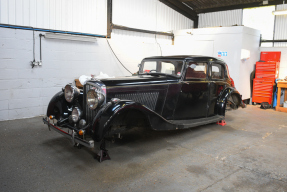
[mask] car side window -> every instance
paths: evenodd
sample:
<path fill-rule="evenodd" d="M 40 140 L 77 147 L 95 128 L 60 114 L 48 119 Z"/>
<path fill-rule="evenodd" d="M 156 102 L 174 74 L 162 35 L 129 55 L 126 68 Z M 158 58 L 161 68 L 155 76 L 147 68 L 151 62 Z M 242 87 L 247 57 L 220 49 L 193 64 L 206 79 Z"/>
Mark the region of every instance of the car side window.
<path fill-rule="evenodd" d="M 151 71 L 156 72 L 157 68 L 157 62 L 155 61 L 146 61 L 144 64 L 143 72 L 145 73 L 149 73 Z"/>
<path fill-rule="evenodd" d="M 213 63 L 212 65 L 211 74 L 211 78 L 214 79 L 224 79 L 224 67 L 222 65 Z"/>
<path fill-rule="evenodd" d="M 196 79 L 201 79 L 206 78 L 207 68 L 207 63 L 190 62 L 187 65 L 186 73 L 185 78 L 185 80 Z"/>

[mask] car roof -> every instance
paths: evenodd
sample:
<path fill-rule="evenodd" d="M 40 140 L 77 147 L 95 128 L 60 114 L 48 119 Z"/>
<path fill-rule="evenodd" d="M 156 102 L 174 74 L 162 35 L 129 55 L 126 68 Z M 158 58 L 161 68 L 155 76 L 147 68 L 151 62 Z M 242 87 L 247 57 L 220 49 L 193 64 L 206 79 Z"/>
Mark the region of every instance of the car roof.
<path fill-rule="evenodd" d="M 201 60 L 199 59 L 206 60 L 211 60 L 223 62 L 223 61 L 216 58 L 207 56 L 195 55 L 174 55 L 172 56 L 156 56 L 144 58 L 145 59 L 159 59 L 166 60 L 171 59 L 188 60 L 188 59 L 193 60 Z"/>

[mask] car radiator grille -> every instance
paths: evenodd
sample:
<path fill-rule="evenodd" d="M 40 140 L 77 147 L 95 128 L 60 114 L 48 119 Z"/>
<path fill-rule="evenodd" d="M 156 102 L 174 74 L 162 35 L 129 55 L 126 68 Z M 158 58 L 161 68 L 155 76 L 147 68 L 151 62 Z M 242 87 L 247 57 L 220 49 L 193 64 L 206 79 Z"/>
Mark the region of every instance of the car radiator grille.
<path fill-rule="evenodd" d="M 84 98 L 83 109 L 85 117 L 84 119 L 85 119 L 87 123 L 92 123 L 93 119 L 96 115 L 98 111 L 98 109 L 92 110 L 87 106 L 86 99 L 87 93 L 93 86 L 94 88 L 94 86 L 87 84 L 85 84 L 84 89 Z"/>
<path fill-rule="evenodd" d="M 155 110 L 156 105 L 158 98 L 159 92 L 149 92 L 145 93 L 139 93 L 121 94 L 117 94 L 116 93 L 115 98 L 118 98 L 122 100 L 131 100 L 140 103 L 144 105 L 150 109 Z"/>

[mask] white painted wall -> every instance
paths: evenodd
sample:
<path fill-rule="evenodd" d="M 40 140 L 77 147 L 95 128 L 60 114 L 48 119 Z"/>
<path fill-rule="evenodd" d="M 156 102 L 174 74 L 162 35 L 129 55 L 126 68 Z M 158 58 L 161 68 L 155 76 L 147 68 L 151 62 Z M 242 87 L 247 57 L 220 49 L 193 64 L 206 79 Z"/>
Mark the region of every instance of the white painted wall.
<path fill-rule="evenodd" d="M 268 51 L 281 51 L 281 57 L 279 73 L 279 78 L 284 79 L 287 75 L 287 47 L 260 47 L 260 52 L 265 51 L 263 52 Z"/>
<path fill-rule="evenodd" d="M 30 63 L 33 59 L 33 31 L 16 29 L 0 28 L 0 100 L 0 121 L 15 119 L 26 118 L 45 114 L 48 103 L 54 94 L 61 90 L 61 88 L 81 75 L 88 75 L 93 74 L 98 75 L 101 71 L 111 76 L 123 76 L 130 75 L 120 64 L 114 56 L 107 43 L 107 39 L 98 38 L 96 43 L 65 40 L 51 39 L 42 38 L 42 66 L 36 66 L 32 69 Z M 124 38 L 113 33 L 113 38 L 108 40 L 112 48 L 122 63 L 133 73 L 138 71 L 138 65 L 144 57 L 159 55 L 161 54 L 160 47 L 163 55 L 169 52 L 172 48 L 171 41 L 164 36 L 157 36 L 157 41 L 162 44 L 157 44 L 154 35 L 145 35 L 142 39 L 143 33 L 135 33 L 131 36 Z M 39 46 L 39 32 L 35 32 L 35 45 L 36 61 L 40 61 Z"/>
<path fill-rule="evenodd" d="M 159 31 L 169 31 L 181 29 L 187 29 L 193 27 L 193 21 L 184 16 L 162 3 L 158 0 L 113 0 L 113 23 L 119 25 L 127 26 L 128 27 L 148 30 Z"/>
<path fill-rule="evenodd" d="M 274 38 L 275 40 L 282 39 L 287 39 L 287 15 L 277 15 L 275 19 L 275 25 Z M 274 47 L 287 47 L 287 42 L 281 42 L 279 43 L 274 43 Z M 276 10 L 283 10 L 287 9 L 287 5 L 286 4 L 284 5 L 278 5 L 276 6 Z"/>
<path fill-rule="evenodd" d="M 96 43 L 81 42 L 62 40 L 42 39 L 43 66 L 37 66 L 32 69 L 30 63 L 33 59 L 33 31 L 0 28 L 0 81 L 1 85 L 0 90 L 0 120 L 7 120 L 31 117 L 45 114 L 48 103 L 53 95 L 65 85 L 81 75 L 99 74 L 101 70 L 111 76 L 130 75 L 120 64 L 112 53 L 105 39 L 99 38 Z M 0 23 L 41 28 L 90 33 L 106 35 L 106 0 L 48 0 L 44 1 L 28 0 L 0 0 Z M 150 30 L 167 31 L 175 29 L 189 28 L 193 27 L 193 22 L 165 5 L 156 0 L 148 0 L 124 1 L 114 0 L 113 12 L 117 15 L 113 15 L 114 23 L 121 25 L 130 22 L 127 26 Z M 170 37 L 127 31 L 113 30 L 112 37 L 109 41 L 112 48 L 122 63 L 132 72 L 138 72 L 137 64 L 145 57 L 171 53 L 172 47 L 172 41 Z M 35 32 L 36 42 L 36 60 L 39 61 L 39 32 Z M 128 16 L 131 7 L 137 8 Z M 133 17 L 139 17 L 141 22 Z"/>
<path fill-rule="evenodd" d="M 0 24 L 6 24 L 24 26 L 29 26 L 37 28 L 53 29 L 65 31 L 70 31 L 88 33 L 106 35 L 107 27 L 107 0 L 0 0 Z"/>
<path fill-rule="evenodd" d="M 193 21 L 180 14 L 157 0 L 113 0 L 113 23 L 119 25 L 134 28 L 157 31 L 163 31 L 167 32 L 173 30 L 193 28 Z M 139 64 L 143 58 L 151 56 L 168 55 L 173 54 L 174 56 L 171 37 L 144 33 L 113 29 L 111 36 L 110 43 L 115 52 L 118 57 L 133 73 L 138 71 L 137 64 Z"/>
<path fill-rule="evenodd" d="M 173 46 L 172 43 L 171 37 L 159 35 L 147 34 L 146 33 L 130 32 L 128 33 L 122 30 L 113 30 L 112 37 L 109 41 L 111 46 L 118 57 L 122 63 L 130 69 L 132 73 L 139 71 L 137 66 L 143 58 L 151 56 L 155 56 L 166 55 Z"/>
<path fill-rule="evenodd" d="M 173 52 L 177 54 L 202 55 L 214 57 L 218 58 L 218 51 L 227 52 L 227 56 L 221 57 L 227 64 L 229 68 L 230 75 L 234 80 L 235 86 L 242 95 L 242 99 L 246 99 L 250 98 L 250 73 L 253 71 L 254 65 L 259 59 L 259 47 L 260 31 L 251 28 L 240 26 L 233 27 L 204 28 L 181 30 L 175 31 L 174 51 Z M 241 49 L 248 49 L 251 53 L 249 60 L 243 61 L 241 60 Z"/>
<path fill-rule="evenodd" d="M 198 28 L 215 27 L 220 27 L 218 26 L 226 27 L 236 25 L 242 25 L 242 9 L 239 9 L 235 10 L 221 11 L 217 12 L 205 13 L 198 14 L 199 16 Z"/>
<path fill-rule="evenodd" d="M 33 59 L 33 32 L 28 30 L 21 30 L 0 28 L 0 109 L 0 120 L 17 119 L 31 117 L 39 115 L 44 115 L 46 112 L 47 105 L 53 95 L 59 91 L 65 84 L 70 83 L 81 75 L 99 74 L 101 71 L 111 76 L 121 76 L 129 74 L 118 62 L 107 45 L 106 39 L 99 38 L 96 43 L 63 40 L 47 39 L 42 39 L 42 46 L 43 66 L 37 66 L 32 69 L 30 63 Z M 36 60 L 39 60 L 39 32 L 35 32 L 36 42 Z"/>
<path fill-rule="evenodd" d="M 0 24 L 6 24 L 58 30 L 79 32 L 95 34 L 106 35 L 107 27 L 107 0 L 0 0 Z M 113 23 L 130 27 L 149 30 L 168 31 L 180 29 L 193 28 L 193 21 L 189 19 L 157 0 L 113 0 Z"/>

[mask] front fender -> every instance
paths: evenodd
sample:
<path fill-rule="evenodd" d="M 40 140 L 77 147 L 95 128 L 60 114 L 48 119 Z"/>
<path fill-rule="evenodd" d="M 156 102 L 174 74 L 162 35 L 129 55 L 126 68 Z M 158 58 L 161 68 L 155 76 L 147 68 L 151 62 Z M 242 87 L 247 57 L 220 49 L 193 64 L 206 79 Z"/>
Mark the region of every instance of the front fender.
<path fill-rule="evenodd" d="M 109 102 L 100 109 L 93 121 L 92 129 L 94 134 L 93 135 L 93 140 L 98 141 L 102 140 L 105 135 L 109 130 L 109 129 L 116 118 L 122 113 L 128 110 L 135 110 L 135 109 L 143 113 L 148 118 L 151 128 L 155 130 L 170 130 L 175 129 L 175 125 L 172 124 L 155 112 L 151 110 L 145 106 L 139 103 L 129 100 L 121 100 L 120 102 L 114 103 Z"/>
<path fill-rule="evenodd" d="M 59 92 L 53 96 L 53 97 L 50 101 L 48 105 L 47 112 L 47 116 L 49 117 L 51 115 L 55 116 L 55 118 L 59 120 L 61 118 L 68 118 L 71 112 L 71 111 L 68 110 L 69 107 L 67 102 L 65 100 L 63 91 L 61 91 Z"/>
<path fill-rule="evenodd" d="M 216 113 L 219 115 L 225 116 L 225 112 L 227 101 L 232 95 L 236 97 L 238 100 L 237 104 L 236 102 L 237 107 L 241 106 L 239 107 L 245 108 L 246 106 L 242 101 L 240 94 L 235 88 L 231 87 L 227 87 L 222 91 L 218 97 L 216 104 L 216 109 L 214 110 L 218 112 Z"/>

